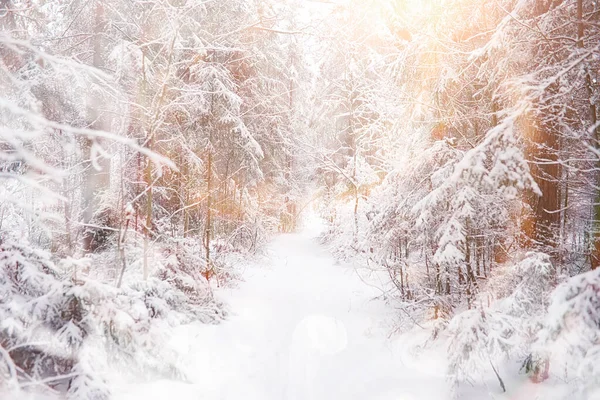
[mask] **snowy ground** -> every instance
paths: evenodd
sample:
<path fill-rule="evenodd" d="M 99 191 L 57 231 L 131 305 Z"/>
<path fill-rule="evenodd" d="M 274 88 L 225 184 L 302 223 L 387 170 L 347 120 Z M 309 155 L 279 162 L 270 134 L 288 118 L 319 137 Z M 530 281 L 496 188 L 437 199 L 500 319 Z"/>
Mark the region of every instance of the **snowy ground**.
<path fill-rule="evenodd" d="M 303 233 L 282 235 L 272 242 L 269 253 L 270 265 L 249 265 L 244 273 L 244 281 L 239 288 L 221 290 L 218 294 L 228 302 L 235 315 L 219 326 L 197 325 L 180 327 L 172 339 L 172 345 L 181 351 L 189 383 L 164 380 L 147 383 L 123 384 L 116 388 L 115 400 L 154 399 L 295 400 L 341 399 L 346 400 L 392 400 L 441 399 L 448 398 L 448 388 L 443 377 L 444 366 L 430 362 L 423 366 L 407 356 L 408 343 L 388 340 L 390 309 L 382 301 L 374 298 L 381 292 L 364 282 L 352 268 L 338 265 L 314 238 L 319 232 L 319 223 L 315 219 Z"/>

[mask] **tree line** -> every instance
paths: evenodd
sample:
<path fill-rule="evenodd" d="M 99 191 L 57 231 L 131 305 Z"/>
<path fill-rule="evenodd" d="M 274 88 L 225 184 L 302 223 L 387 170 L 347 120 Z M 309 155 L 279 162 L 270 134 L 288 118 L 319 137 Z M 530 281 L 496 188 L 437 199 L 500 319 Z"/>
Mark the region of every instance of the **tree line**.
<path fill-rule="evenodd" d="M 341 257 L 363 257 L 363 264 L 387 271 L 392 286 L 388 293 L 400 301 L 401 316 L 410 327 L 422 320 L 435 320 L 435 335 L 451 335 L 449 375 L 454 382 L 468 380 L 490 365 L 504 387 L 496 367 L 507 359 L 518 359 L 537 382 L 545 379 L 550 371 L 560 374 L 561 367 L 551 368 L 551 343 L 567 353 L 569 368 L 583 360 L 591 364 L 596 343 L 588 337 L 565 344 L 565 337 L 578 334 L 562 325 L 572 320 L 586 336 L 598 328 L 597 294 L 600 233 L 598 87 L 600 9 L 597 2 L 580 0 L 473 1 L 452 0 L 423 2 L 350 2 L 329 27 L 334 34 L 324 51 L 320 105 L 317 126 L 324 144 L 322 189 L 326 196 L 346 201 L 346 205 L 335 204 L 326 210 L 331 226 L 327 237 Z M 598 383 L 587 372 L 574 372 L 592 388 Z"/>

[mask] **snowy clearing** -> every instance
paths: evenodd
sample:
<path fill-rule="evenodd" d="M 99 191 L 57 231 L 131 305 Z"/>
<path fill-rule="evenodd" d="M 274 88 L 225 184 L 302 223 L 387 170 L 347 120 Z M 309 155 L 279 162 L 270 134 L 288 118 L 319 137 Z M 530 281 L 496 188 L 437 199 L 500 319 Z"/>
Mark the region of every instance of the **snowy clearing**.
<path fill-rule="evenodd" d="M 222 290 L 217 293 L 228 302 L 235 315 L 220 325 L 193 325 L 180 327 L 171 342 L 186 356 L 187 373 L 191 382 L 185 383 L 164 380 L 145 384 L 125 384 L 115 390 L 115 400 L 176 398 L 181 400 L 194 399 L 245 399 L 250 400 L 281 399 L 358 399 L 385 400 L 441 399 L 449 397 L 442 366 L 431 365 L 429 373 L 407 362 L 401 345 L 394 349 L 384 322 L 391 314 L 384 302 L 376 298 L 380 292 L 375 288 L 366 285 L 352 268 L 338 264 L 315 239 L 319 229 L 318 220 L 302 233 L 278 236 L 270 245 L 268 266 L 248 266 L 245 272 L 245 281 L 238 288 Z"/>

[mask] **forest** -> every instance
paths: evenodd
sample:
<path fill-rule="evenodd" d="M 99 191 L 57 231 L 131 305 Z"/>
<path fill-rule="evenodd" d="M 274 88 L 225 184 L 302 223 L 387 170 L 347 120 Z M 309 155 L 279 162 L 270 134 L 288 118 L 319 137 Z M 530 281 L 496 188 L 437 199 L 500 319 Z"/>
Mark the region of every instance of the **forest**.
<path fill-rule="evenodd" d="M 0 400 L 224 399 L 228 400 L 415 399 L 600 399 L 600 65 L 600 2 L 596 0 L 0 0 Z"/>

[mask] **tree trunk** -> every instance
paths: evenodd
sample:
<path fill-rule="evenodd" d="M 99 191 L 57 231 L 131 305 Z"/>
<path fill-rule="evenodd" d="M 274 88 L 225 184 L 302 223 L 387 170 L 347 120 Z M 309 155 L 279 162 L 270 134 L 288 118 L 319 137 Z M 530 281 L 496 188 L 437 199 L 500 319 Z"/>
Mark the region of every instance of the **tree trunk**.
<path fill-rule="evenodd" d="M 354 227 L 354 244 L 357 245 L 358 233 L 358 216 L 359 194 L 357 178 L 357 144 L 352 125 L 352 122 L 350 122 L 350 128 L 352 137 L 353 151 L 353 160 L 352 181 L 354 192 L 354 207 L 353 211 Z"/>
<path fill-rule="evenodd" d="M 600 266 L 600 190 L 596 189 L 593 208 L 592 235 L 593 233 L 591 260 L 591 269 L 593 270 Z M 600 151 L 600 130 L 597 125 L 597 113 L 596 106 L 594 102 L 594 96 L 591 76 L 587 64 L 586 71 L 585 82 L 589 104 L 590 122 L 593 129 L 592 146 Z M 584 33 L 583 10 L 583 0 L 577 0 L 577 47 L 581 49 L 584 47 Z M 596 186 L 600 188 L 600 159 L 596 163 Z"/>
<path fill-rule="evenodd" d="M 143 273 L 143 279 L 147 280 L 149 271 L 148 262 L 148 242 L 151 234 L 152 218 L 153 193 L 152 170 L 152 164 L 150 159 L 146 159 L 145 175 L 145 179 L 147 187 L 146 200 L 146 218 L 144 230 Z M 150 137 L 148 143 L 148 149 L 152 152 L 154 141 L 152 133 L 150 133 Z"/>
<path fill-rule="evenodd" d="M 91 160 L 86 161 L 87 166 L 84 178 L 83 191 L 83 222 L 84 226 L 83 239 L 83 251 L 86 253 L 92 252 L 95 248 L 94 239 L 97 229 L 90 226 L 99 207 L 99 192 L 108 185 L 109 175 L 108 170 L 110 166 L 107 159 L 96 160 L 98 165 L 102 168 L 100 171 L 96 170 Z M 102 53 L 104 46 L 102 35 L 105 28 L 105 22 L 104 7 L 102 2 L 96 2 L 94 14 L 95 15 L 93 45 L 93 59 L 92 64 L 94 68 L 99 68 L 103 66 Z M 91 129 L 102 130 L 102 124 L 97 105 L 92 100 L 88 110 L 88 117 L 91 122 Z M 87 138 L 83 140 L 83 154 L 90 155 L 94 140 Z"/>
<path fill-rule="evenodd" d="M 542 194 L 541 197 L 531 193 L 525 198 L 530 207 L 531 215 L 526 215 L 522 229 L 526 236 L 525 244 L 529 247 L 538 247 L 556 257 L 557 238 L 556 234 L 560 224 L 560 189 L 561 167 L 558 157 L 560 145 L 558 128 L 550 121 L 544 121 L 536 115 L 530 115 L 526 127 L 526 133 L 529 140 L 528 157 L 531 163 L 531 172 Z M 544 115 L 558 115 L 549 107 L 545 107 Z"/>
<path fill-rule="evenodd" d="M 525 135 L 528 142 L 526 154 L 531 166 L 531 173 L 542 194 L 538 196 L 533 193 L 527 194 L 525 200 L 530 209 L 524 219 L 521 228 L 524 235 L 522 244 L 528 247 L 538 248 L 551 255 L 552 259 L 557 260 L 557 234 L 559 230 L 561 217 L 560 208 L 560 190 L 561 166 L 559 159 L 560 145 L 560 128 L 554 119 L 561 113 L 561 105 L 555 104 L 552 99 L 559 89 L 558 84 L 554 83 L 550 85 L 537 103 L 537 107 L 526 116 L 525 123 Z M 541 16 L 557 6 L 562 2 L 552 1 L 541 2 L 537 1 L 533 10 L 534 16 Z M 544 50 L 544 54 L 557 49 L 549 48 Z"/>
<path fill-rule="evenodd" d="M 181 189 L 183 193 L 183 203 L 182 207 L 184 208 L 183 213 L 183 237 L 186 238 L 188 234 L 189 228 L 189 212 L 187 208 L 190 203 L 190 198 L 189 189 L 187 185 L 188 170 L 186 161 L 182 156 L 181 165 L 182 163 L 181 170 Z"/>
<path fill-rule="evenodd" d="M 212 192 L 211 194 L 212 188 L 212 145 L 209 140 L 209 145 L 211 148 L 209 148 L 207 160 L 207 214 L 205 232 L 205 253 L 206 263 L 205 276 L 208 281 L 211 275 L 210 246 L 211 234 L 212 225 L 211 227 L 212 213 Z"/>

